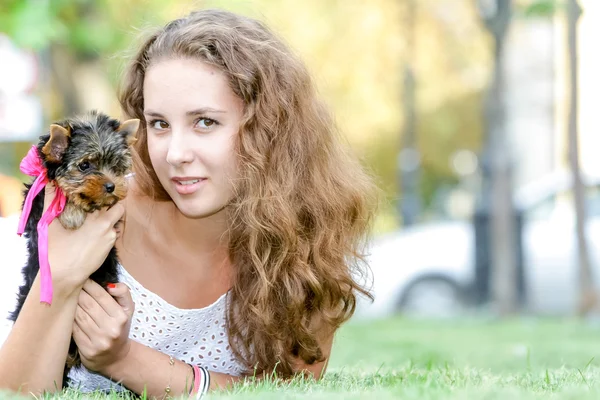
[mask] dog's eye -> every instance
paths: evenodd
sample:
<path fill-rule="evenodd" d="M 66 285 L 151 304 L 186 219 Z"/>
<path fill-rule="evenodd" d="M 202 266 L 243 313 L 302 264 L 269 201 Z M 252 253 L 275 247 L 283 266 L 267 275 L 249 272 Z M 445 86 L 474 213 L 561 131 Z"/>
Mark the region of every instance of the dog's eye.
<path fill-rule="evenodd" d="M 83 162 L 78 165 L 79 169 L 79 170 L 83 172 L 87 170 L 91 167 L 90 163 L 86 161 Z"/>

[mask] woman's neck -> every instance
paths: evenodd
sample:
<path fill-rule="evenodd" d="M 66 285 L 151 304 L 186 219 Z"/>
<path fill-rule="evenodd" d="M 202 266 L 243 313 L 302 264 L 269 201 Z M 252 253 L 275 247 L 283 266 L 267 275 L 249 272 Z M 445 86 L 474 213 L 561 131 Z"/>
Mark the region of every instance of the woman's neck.
<path fill-rule="evenodd" d="M 127 208 L 128 219 L 132 219 L 132 231 L 125 233 L 123 241 L 126 246 L 140 246 L 163 262 L 169 264 L 171 268 L 192 268 L 200 273 L 205 273 L 214 268 L 221 269 L 224 264 L 229 265 L 226 209 L 207 218 L 195 219 L 189 218 L 182 214 L 172 201 L 157 202 L 147 197 L 133 194 L 126 199 L 129 204 Z"/>
<path fill-rule="evenodd" d="M 227 227 L 226 210 L 221 210 L 220 212 L 204 218 L 189 218 L 182 214 L 173 202 L 169 201 L 157 202 L 145 197 L 132 199 L 135 205 L 143 205 L 140 207 L 136 207 L 138 214 L 136 219 L 144 226 L 152 231 L 148 233 L 157 233 L 165 243 L 176 243 L 188 249 L 196 251 L 212 251 L 220 247 L 227 248 Z"/>
<path fill-rule="evenodd" d="M 190 219 L 181 214 L 172 202 L 156 202 L 146 197 L 128 196 L 126 202 L 126 222 L 123 234 L 117 243 L 120 258 L 124 266 L 142 285 L 160 296 L 170 303 L 181 308 L 199 308 L 211 304 L 232 286 L 232 266 L 228 256 L 226 220 L 224 216 L 216 215 L 202 219 Z"/>

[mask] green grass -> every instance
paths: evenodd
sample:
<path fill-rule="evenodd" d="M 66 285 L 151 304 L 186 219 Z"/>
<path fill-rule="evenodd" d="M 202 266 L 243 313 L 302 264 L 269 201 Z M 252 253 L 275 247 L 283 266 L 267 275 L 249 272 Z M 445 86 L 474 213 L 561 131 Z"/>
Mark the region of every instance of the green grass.
<path fill-rule="evenodd" d="M 378 399 L 523 399 L 600 399 L 600 326 L 573 320 L 547 320 L 525 319 L 505 321 L 477 320 L 445 321 L 413 321 L 398 318 L 375 322 L 351 322 L 341 329 L 337 335 L 328 372 L 323 380 L 315 382 L 298 379 L 286 384 L 270 381 L 240 385 L 226 392 L 214 393 L 208 398 L 217 399 Z M 59 397 L 71 400 L 83 398 L 79 393 L 68 392 Z M 107 397 L 99 395 L 87 397 L 102 399 Z"/>

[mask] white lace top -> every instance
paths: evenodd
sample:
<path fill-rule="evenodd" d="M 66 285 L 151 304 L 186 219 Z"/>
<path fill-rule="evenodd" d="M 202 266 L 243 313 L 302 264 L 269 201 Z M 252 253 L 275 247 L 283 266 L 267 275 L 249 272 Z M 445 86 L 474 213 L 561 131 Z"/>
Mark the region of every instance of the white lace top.
<path fill-rule="evenodd" d="M 130 338 L 182 361 L 201 365 L 212 371 L 238 376 L 243 372 L 243 368 L 236 360 L 231 351 L 225 326 L 226 294 L 222 295 L 216 302 L 204 308 L 198 309 L 180 309 L 168 303 L 158 296 L 145 288 L 132 277 L 124 268 L 120 267 L 120 281 L 128 285 L 135 305 L 135 312 L 131 323 Z M 117 383 L 83 368 L 70 370 L 69 378 L 71 378 L 70 386 L 75 387 L 84 392 L 113 389 L 120 391 L 124 388 Z"/>

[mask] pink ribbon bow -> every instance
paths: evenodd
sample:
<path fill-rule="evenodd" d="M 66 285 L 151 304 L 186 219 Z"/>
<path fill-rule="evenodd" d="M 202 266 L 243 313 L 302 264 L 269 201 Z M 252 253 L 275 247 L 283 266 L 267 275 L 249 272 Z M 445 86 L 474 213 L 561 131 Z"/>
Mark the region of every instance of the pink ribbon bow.
<path fill-rule="evenodd" d="M 38 249 L 40 270 L 41 288 L 41 294 L 40 301 L 51 305 L 53 293 L 51 272 L 48 257 L 48 226 L 64 209 L 66 202 L 66 197 L 59 187 L 55 185 L 56 195 L 48 208 L 44 213 L 37 224 L 38 238 Z M 46 170 L 43 165 L 40 157 L 34 145 L 20 163 L 20 170 L 27 175 L 37 177 L 29 191 L 25 200 L 22 213 L 20 217 L 17 233 L 20 237 L 23 233 L 31 210 L 33 200 L 49 181 Z"/>

